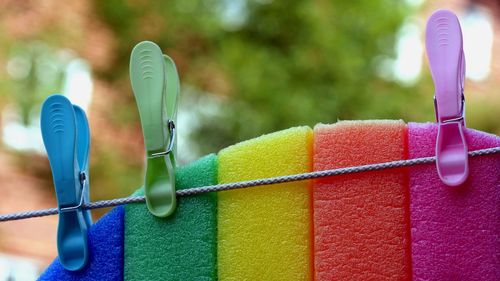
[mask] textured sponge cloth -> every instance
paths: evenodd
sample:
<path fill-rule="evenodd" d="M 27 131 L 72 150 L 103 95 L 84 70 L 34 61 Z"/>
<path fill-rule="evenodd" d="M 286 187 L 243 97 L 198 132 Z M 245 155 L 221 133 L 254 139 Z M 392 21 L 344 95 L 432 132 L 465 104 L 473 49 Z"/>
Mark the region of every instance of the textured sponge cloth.
<path fill-rule="evenodd" d="M 408 280 L 411 276 L 411 266 L 409 248 L 409 227 L 407 175 L 403 170 L 384 170 L 384 171 L 356 174 L 316 180 L 313 187 L 314 227 L 315 242 L 314 246 L 315 280 Z M 407 153 L 406 146 L 406 125 L 401 121 L 345 121 L 330 125 L 317 125 L 314 130 L 314 171 L 323 170 L 405 159 Z"/>
<path fill-rule="evenodd" d="M 410 168 L 410 180 L 413 274 L 413 280 L 500 280 L 500 157 L 496 155 L 469 158 L 469 176 L 465 184 L 457 187 L 449 187 L 444 185 L 438 177 L 435 164 L 429 165 L 415 166 Z M 409 136 L 410 158 L 433 156 L 435 152 L 435 145 L 437 130 L 436 124 L 423 124 L 409 123 Z M 475 150 L 485 148 L 500 146 L 500 137 L 472 130 L 467 130 L 466 134 L 469 150 Z"/>
<path fill-rule="evenodd" d="M 69 281 L 85 280 L 90 281 L 119 281 L 123 280 L 123 226 L 124 208 L 120 206 L 114 209 L 94 224 L 90 229 L 88 235 L 90 254 L 88 263 L 82 270 L 74 272 L 65 270 L 57 259 L 53 262 L 39 278 L 40 281 L 50 280 Z"/>
<path fill-rule="evenodd" d="M 310 245 L 310 188 L 308 182 L 297 182 L 273 186 L 264 186 L 247 189 L 220 192 L 218 199 L 218 259 L 219 281 L 231 280 L 309 280 L 311 276 Z M 219 183 L 223 183 L 307 172 L 311 170 L 312 129 L 305 127 L 297 127 L 267 135 L 226 148 L 219 153 Z"/>
<path fill-rule="evenodd" d="M 217 275 L 216 256 L 216 194 L 202 194 L 200 195 L 178 198 L 178 206 L 173 216 L 166 218 L 156 218 L 149 213 L 145 204 L 130 204 L 126 206 L 125 221 L 125 270 L 124 274 L 125 280 L 133 281 L 144 280 L 216 280 Z M 215 155 L 209 155 L 193 163 L 176 171 L 176 189 L 182 189 L 216 184 L 217 174 L 217 159 Z"/>

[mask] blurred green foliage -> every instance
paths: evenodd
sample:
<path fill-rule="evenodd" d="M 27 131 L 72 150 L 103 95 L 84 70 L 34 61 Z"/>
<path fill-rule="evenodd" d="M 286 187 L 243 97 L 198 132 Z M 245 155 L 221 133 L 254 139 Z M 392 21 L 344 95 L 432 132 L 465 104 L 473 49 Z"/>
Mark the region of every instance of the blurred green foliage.
<path fill-rule="evenodd" d="M 139 2 L 123 1 L 96 1 L 94 1 L 100 16 L 112 29 L 118 40 L 118 47 L 114 64 L 109 71 L 100 74 L 111 81 L 123 82 L 128 74 L 128 58 L 133 45 L 142 40 L 150 40 L 158 43 L 178 64 L 183 85 L 189 85 L 202 93 L 214 94 L 222 99 L 224 111 L 211 117 L 204 118 L 193 134 L 194 139 L 198 139 L 203 153 L 212 152 L 228 145 L 266 133 L 297 125 L 334 122 L 338 119 L 395 118 L 412 117 L 406 105 L 417 99 L 419 95 L 410 95 L 415 90 L 381 79 L 377 74 L 377 58 L 393 57 L 397 30 L 411 10 L 403 1 L 369 0 L 359 1 L 308 1 L 302 0 L 280 1 L 191 1 L 158 1 L 150 5 L 143 5 Z M 413 114 L 420 114 L 429 108 L 423 108 Z"/>
<path fill-rule="evenodd" d="M 10 46 L 9 62 L 6 67 L 8 72 L 12 78 L 12 83 L 5 83 L 10 87 L 8 92 L 13 93 L 9 96 L 16 105 L 20 115 L 21 123 L 25 125 L 29 125 L 35 115 L 38 115 L 39 106 L 50 93 L 57 93 L 61 90 L 65 74 L 65 68 L 69 61 L 69 57 L 42 42 L 31 42 L 27 45 L 24 41 Z"/>

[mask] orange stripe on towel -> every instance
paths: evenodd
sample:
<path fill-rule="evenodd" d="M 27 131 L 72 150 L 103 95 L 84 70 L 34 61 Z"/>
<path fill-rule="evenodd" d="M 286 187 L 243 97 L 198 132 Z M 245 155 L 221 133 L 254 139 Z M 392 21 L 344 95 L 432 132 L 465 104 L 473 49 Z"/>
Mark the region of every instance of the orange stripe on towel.
<path fill-rule="evenodd" d="M 313 187 L 314 229 L 314 263 L 316 280 L 409 280 L 411 276 L 411 261 L 409 245 L 408 182 L 406 170 L 398 169 L 320 179 L 315 181 Z M 404 159 L 407 157 L 406 125 L 401 121 L 345 121 L 330 125 L 317 125 L 314 130 L 314 171 Z"/>

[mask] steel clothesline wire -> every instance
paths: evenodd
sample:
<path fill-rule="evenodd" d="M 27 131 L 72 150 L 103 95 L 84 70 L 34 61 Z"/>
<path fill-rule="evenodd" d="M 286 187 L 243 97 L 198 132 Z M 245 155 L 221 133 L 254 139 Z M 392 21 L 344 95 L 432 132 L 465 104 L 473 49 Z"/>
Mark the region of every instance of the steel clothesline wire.
<path fill-rule="evenodd" d="M 404 160 L 400 160 L 373 164 L 319 171 L 297 174 L 267 178 L 245 181 L 190 188 L 175 191 L 177 196 L 189 196 L 204 193 L 246 188 L 250 187 L 275 184 L 327 177 L 341 175 L 379 170 L 412 166 L 432 163 L 436 161 L 436 156 L 427 157 Z M 85 203 L 83 204 L 82 208 L 88 210 L 109 207 L 134 203 L 141 203 L 145 202 L 145 196 L 133 196 L 129 197 Z M 0 222 L 25 219 L 59 214 L 58 213 L 58 208 L 47 209 L 0 215 Z M 492 148 L 482 149 L 468 152 L 470 157 L 489 155 L 500 153 L 500 146 Z"/>

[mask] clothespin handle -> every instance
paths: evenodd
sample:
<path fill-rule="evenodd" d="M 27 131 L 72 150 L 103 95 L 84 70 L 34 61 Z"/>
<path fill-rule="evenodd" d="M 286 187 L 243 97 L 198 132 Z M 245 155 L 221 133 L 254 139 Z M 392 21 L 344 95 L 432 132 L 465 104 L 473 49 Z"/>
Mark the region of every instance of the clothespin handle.
<path fill-rule="evenodd" d="M 172 58 L 165 54 L 163 55 L 165 66 L 165 77 L 166 81 L 165 86 L 166 103 L 168 120 L 168 127 L 171 133 L 170 138 L 169 145 L 170 151 L 169 156 L 171 160 L 174 167 L 176 166 L 177 144 L 176 122 L 177 118 L 177 112 L 179 100 L 180 90 L 180 82 L 176 66 Z"/>
<path fill-rule="evenodd" d="M 76 105 L 72 105 L 74 110 L 77 128 L 77 157 L 78 165 L 80 170 L 79 179 L 82 186 L 83 194 L 83 198 L 84 202 L 90 202 L 89 187 L 89 165 L 90 143 L 91 145 L 89 123 L 85 113 L 83 109 Z M 88 226 L 92 224 L 91 210 L 84 210 L 83 214 Z"/>
<path fill-rule="evenodd" d="M 447 10 L 438 10 L 428 19 L 426 31 L 426 46 L 431 72 L 435 86 L 435 93 L 434 102 L 438 126 L 438 136 L 436 142 L 437 172 L 444 184 L 451 186 L 457 186 L 463 183 L 468 177 L 468 149 L 465 137 L 465 127 L 464 112 L 465 100 L 463 92 L 465 73 L 465 59 L 463 49 L 462 34 L 458 18 L 451 12 Z"/>

